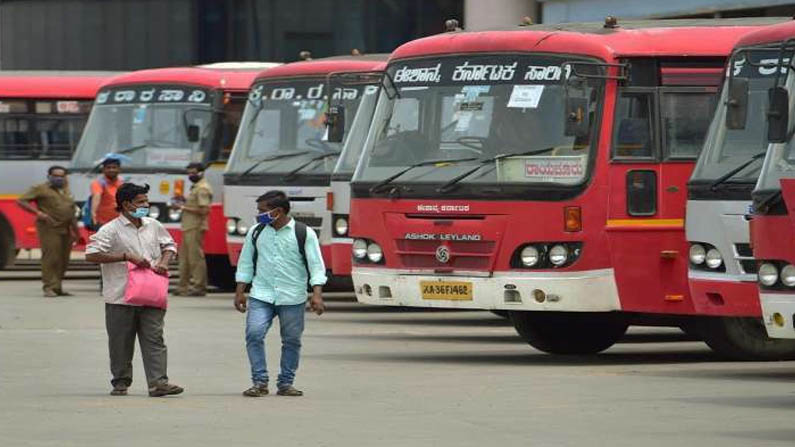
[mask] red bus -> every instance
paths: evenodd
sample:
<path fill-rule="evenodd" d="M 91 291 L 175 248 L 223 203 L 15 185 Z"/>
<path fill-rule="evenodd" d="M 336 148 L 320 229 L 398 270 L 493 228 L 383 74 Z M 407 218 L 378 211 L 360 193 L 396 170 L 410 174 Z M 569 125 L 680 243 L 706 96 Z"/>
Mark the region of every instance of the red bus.
<path fill-rule="evenodd" d="M 795 87 L 792 64 L 795 53 L 795 23 L 790 22 L 766 29 L 748 37 L 759 45 L 775 50 L 775 57 L 762 61 L 756 61 L 759 66 L 772 70 L 778 75 L 770 82 L 767 136 L 769 143 L 759 179 L 753 192 L 753 210 L 750 223 L 753 253 L 758 263 L 758 285 L 764 325 L 770 338 L 795 340 L 795 226 L 795 141 L 792 136 L 795 125 L 795 108 L 793 94 Z M 753 61 L 753 51 L 748 56 Z M 748 113 L 756 113 L 749 108 Z"/>
<path fill-rule="evenodd" d="M 38 243 L 33 217 L 16 206 L 16 199 L 31 185 L 45 181 L 47 168 L 55 164 L 67 165 L 79 140 L 100 85 L 116 73 L 76 71 L 0 71 L 0 270 L 12 263 L 18 250 L 38 248 Z"/>
<path fill-rule="evenodd" d="M 616 342 L 631 324 L 686 325 L 700 315 L 690 295 L 687 282 L 688 248 L 684 232 L 686 184 L 707 131 L 727 57 L 740 38 L 771 19 L 645 21 L 620 23 L 610 17 L 604 23 L 529 26 L 509 31 L 456 32 L 420 39 L 401 46 L 391 55 L 371 132 L 352 183 L 353 280 L 358 301 L 371 304 L 480 309 L 508 311 L 518 333 L 532 346 L 552 354 L 599 353 Z"/>
<path fill-rule="evenodd" d="M 128 181 L 151 184 L 150 199 L 151 203 L 150 216 L 162 221 L 179 243 L 181 213 L 169 208 L 173 197 L 186 194 L 189 187 L 185 172 L 186 165 L 191 162 L 201 162 L 208 166 L 205 175 L 214 190 L 210 216 L 210 229 L 206 232 L 204 247 L 210 284 L 222 287 L 234 285 L 234 273 L 228 259 L 222 203 L 223 199 L 222 172 L 231 152 L 251 83 L 257 74 L 278 64 L 253 62 L 249 63 L 224 63 L 202 66 L 140 70 L 116 77 L 103 85 L 72 161 L 71 189 L 79 201 L 89 197 L 89 185 L 98 175 L 98 163 L 108 152 L 122 154 L 122 177 Z"/>
<path fill-rule="evenodd" d="M 269 189 L 282 189 L 291 197 L 291 216 L 316 230 L 327 269 L 332 273 L 332 215 L 329 205 L 331 174 L 341 154 L 344 142 L 329 141 L 326 126 L 326 111 L 329 101 L 343 106 L 348 117 L 346 125 L 350 125 L 370 84 L 357 82 L 347 85 L 334 80 L 334 74 L 371 72 L 381 66 L 388 56 L 381 54 L 332 57 L 291 63 L 267 71 L 258 76 L 251 87 L 251 98 L 242 119 L 243 123 L 224 177 L 225 194 L 228 198 L 224 205 L 227 218 L 228 246 L 232 263 L 236 264 L 247 231 L 254 222 L 256 212 L 255 199 Z M 342 288 L 351 279 L 340 274 L 339 282 L 331 280 Z M 329 99 L 329 88 L 333 91 Z"/>

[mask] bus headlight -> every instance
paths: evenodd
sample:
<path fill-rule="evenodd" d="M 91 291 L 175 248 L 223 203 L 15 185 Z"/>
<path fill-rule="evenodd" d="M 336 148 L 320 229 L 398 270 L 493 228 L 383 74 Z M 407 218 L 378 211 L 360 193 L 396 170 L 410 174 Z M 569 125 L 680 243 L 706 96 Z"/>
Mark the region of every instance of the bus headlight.
<path fill-rule="evenodd" d="M 375 263 L 379 263 L 383 258 L 383 253 L 381 247 L 376 243 L 370 243 L 367 248 L 367 257 L 371 262 Z"/>
<path fill-rule="evenodd" d="M 569 250 L 563 245 L 555 245 L 550 249 L 549 256 L 549 260 L 553 265 L 557 266 L 561 266 L 568 261 Z"/>
<path fill-rule="evenodd" d="M 337 236 L 346 236 L 348 232 L 349 227 L 347 218 L 343 216 L 340 216 L 335 219 L 334 224 L 334 230 Z"/>
<path fill-rule="evenodd" d="M 520 256 L 522 264 L 527 267 L 532 267 L 539 263 L 539 252 L 537 248 L 531 245 L 529 245 L 521 250 Z"/>
<path fill-rule="evenodd" d="M 771 263 L 764 263 L 760 265 L 758 272 L 758 279 L 761 284 L 768 287 L 775 285 L 778 279 L 778 271 L 775 265 Z"/>
<path fill-rule="evenodd" d="M 236 228 L 235 230 L 237 234 L 242 236 L 246 235 L 246 234 L 248 230 L 248 226 L 241 220 L 236 223 Z"/>
<path fill-rule="evenodd" d="M 180 220 L 182 212 L 180 209 L 170 209 L 168 213 L 168 217 L 170 221 L 175 222 Z"/>
<path fill-rule="evenodd" d="M 689 256 L 690 262 L 696 265 L 700 265 L 704 263 L 706 258 L 706 251 L 703 245 L 697 244 L 691 244 L 689 251 Z"/>
<path fill-rule="evenodd" d="M 236 233 L 237 223 L 235 219 L 227 219 L 226 224 L 226 228 L 228 233 L 230 234 L 234 234 Z"/>
<path fill-rule="evenodd" d="M 354 257 L 358 259 L 364 259 L 367 255 L 367 242 L 362 239 L 355 239 L 352 245 L 352 252 Z"/>
<path fill-rule="evenodd" d="M 780 275 L 781 282 L 788 287 L 795 287 L 795 268 L 792 264 L 788 264 L 782 268 Z"/>
<path fill-rule="evenodd" d="M 159 219 L 161 212 L 159 207 L 155 205 L 151 205 L 149 209 L 149 217 L 153 219 Z"/>
<path fill-rule="evenodd" d="M 716 269 L 720 267 L 723 262 L 722 257 L 720 253 L 717 249 L 713 248 L 708 250 L 705 257 L 705 261 L 707 266 L 712 269 Z"/>

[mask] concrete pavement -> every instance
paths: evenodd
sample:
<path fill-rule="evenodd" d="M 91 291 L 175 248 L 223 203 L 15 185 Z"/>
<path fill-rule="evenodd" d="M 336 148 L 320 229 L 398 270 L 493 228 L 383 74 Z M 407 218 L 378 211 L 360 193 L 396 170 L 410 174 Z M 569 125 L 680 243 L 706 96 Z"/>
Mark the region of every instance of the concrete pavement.
<path fill-rule="evenodd" d="M 792 445 L 795 438 L 795 362 L 761 363 L 721 363 L 705 346 L 672 329 L 633 329 L 622 342 L 600 356 L 564 358 L 541 354 L 520 341 L 506 321 L 485 312 L 423 312 L 364 306 L 348 300 L 330 300 L 327 315 L 309 317 L 297 387 L 307 392 L 304 398 L 267 397 L 259 399 L 244 398 L 239 393 L 248 386 L 248 366 L 243 341 L 243 316 L 232 309 L 229 294 L 215 294 L 205 298 L 172 298 L 166 324 L 170 378 L 187 389 L 184 395 L 161 399 L 147 398 L 140 356 L 134 360 L 135 378 L 129 397 L 111 397 L 102 305 L 93 279 L 66 282 L 75 298 L 43 299 L 36 281 L 0 281 L 0 446 L 146 446 L 151 445 L 230 446 L 470 446 L 690 446 L 700 445 L 743 446 Z M 278 340 L 273 330 L 267 344 L 271 375 L 278 373 Z"/>

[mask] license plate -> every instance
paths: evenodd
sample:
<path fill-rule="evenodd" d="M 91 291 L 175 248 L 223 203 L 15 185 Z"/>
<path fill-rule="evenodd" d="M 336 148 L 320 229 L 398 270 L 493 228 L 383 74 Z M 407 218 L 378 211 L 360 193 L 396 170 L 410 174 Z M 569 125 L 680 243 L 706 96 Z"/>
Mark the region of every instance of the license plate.
<path fill-rule="evenodd" d="M 426 300 L 473 300 L 472 282 L 454 281 L 421 281 L 420 286 L 422 298 Z"/>

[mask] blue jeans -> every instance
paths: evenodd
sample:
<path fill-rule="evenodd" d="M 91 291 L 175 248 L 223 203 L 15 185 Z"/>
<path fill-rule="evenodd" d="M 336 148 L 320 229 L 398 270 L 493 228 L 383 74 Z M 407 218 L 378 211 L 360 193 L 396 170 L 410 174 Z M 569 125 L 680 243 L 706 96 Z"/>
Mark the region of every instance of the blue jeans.
<path fill-rule="evenodd" d="M 282 342 L 281 369 L 277 384 L 279 388 L 292 385 L 299 365 L 301 338 L 304 327 L 305 304 L 293 305 L 276 305 L 249 297 L 246 322 L 246 346 L 251 368 L 252 381 L 255 385 L 268 384 L 268 378 L 264 340 L 274 318 L 278 315 Z"/>

